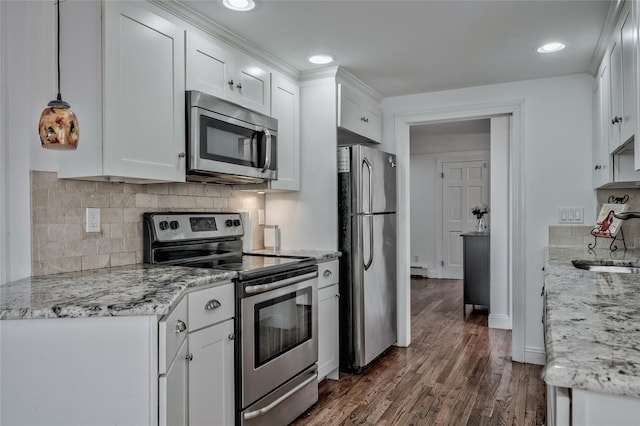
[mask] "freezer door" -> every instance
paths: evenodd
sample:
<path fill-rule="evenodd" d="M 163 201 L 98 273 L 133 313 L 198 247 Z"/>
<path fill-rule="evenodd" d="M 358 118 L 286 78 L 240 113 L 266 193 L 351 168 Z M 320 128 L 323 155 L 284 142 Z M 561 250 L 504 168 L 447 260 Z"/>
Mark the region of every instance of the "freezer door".
<path fill-rule="evenodd" d="M 394 155 L 365 146 L 353 145 L 351 171 L 356 174 L 356 179 L 352 179 L 352 190 L 355 195 L 354 201 L 358 204 L 353 208 L 354 212 L 363 213 L 396 212 L 396 159 Z"/>
<path fill-rule="evenodd" d="M 389 347 L 397 341 L 396 275 L 396 214 L 378 214 L 357 216 L 354 220 L 358 221 L 357 229 L 361 236 L 358 240 L 362 255 L 354 258 L 363 263 L 354 266 L 355 275 L 354 284 L 354 301 L 356 305 L 356 312 L 354 336 L 355 344 L 355 368 L 364 367 Z"/>

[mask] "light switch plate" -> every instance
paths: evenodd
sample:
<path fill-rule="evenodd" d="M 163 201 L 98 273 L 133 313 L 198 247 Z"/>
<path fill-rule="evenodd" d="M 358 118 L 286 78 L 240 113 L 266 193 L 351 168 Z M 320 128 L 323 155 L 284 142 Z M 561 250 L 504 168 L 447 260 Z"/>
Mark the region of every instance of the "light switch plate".
<path fill-rule="evenodd" d="M 584 215 L 583 208 L 577 207 L 559 207 L 559 224 L 580 224 L 584 223 Z"/>
<path fill-rule="evenodd" d="M 100 208 L 86 208 L 86 233 L 93 233 L 100 232 Z"/>

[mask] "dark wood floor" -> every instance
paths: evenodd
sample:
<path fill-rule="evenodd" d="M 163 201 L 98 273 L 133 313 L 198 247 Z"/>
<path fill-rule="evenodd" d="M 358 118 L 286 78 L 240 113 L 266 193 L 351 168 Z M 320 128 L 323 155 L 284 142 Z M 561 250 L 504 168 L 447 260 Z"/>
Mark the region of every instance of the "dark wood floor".
<path fill-rule="evenodd" d="M 298 418 L 294 425 L 348 425 L 355 424 L 400 425 L 540 425 L 545 422 L 545 387 L 540 377 L 541 366 L 511 362 L 511 331 L 488 329 L 486 312 L 471 312 L 471 305 L 467 309 L 467 321 L 462 320 L 462 281 L 413 278 L 412 283 L 412 342 L 409 348 L 393 348 L 377 362 L 367 374 L 358 376 L 341 373 L 339 381 L 325 380 L 319 386 L 319 401 L 307 414 Z"/>

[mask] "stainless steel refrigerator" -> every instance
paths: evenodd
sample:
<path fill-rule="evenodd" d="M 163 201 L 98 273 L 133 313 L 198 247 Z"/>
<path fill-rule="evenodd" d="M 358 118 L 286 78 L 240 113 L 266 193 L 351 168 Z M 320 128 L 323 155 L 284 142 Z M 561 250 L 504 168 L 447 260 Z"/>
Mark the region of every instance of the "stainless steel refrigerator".
<path fill-rule="evenodd" d="M 340 366 L 342 371 L 358 374 L 397 340 L 396 227 L 396 156 L 364 145 L 338 147 L 339 248 L 342 253 L 340 261 Z"/>

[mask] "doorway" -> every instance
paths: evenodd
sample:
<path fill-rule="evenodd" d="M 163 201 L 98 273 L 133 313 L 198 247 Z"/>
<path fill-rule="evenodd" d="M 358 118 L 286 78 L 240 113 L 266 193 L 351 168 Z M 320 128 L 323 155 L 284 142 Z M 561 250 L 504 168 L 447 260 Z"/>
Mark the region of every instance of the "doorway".
<path fill-rule="evenodd" d="M 506 191 L 503 197 L 497 200 L 504 208 L 499 222 L 505 238 L 500 240 L 500 250 L 505 253 L 504 259 L 507 265 L 504 275 L 507 286 L 503 291 L 505 309 L 494 318 L 501 323 L 499 328 L 513 328 L 512 337 L 512 360 L 517 361 L 524 361 L 524 255 L 523 198 L 524 192 L 523 187 L 524 177 L 522 143 L 522 100 L 517 100 L 512 102 L 499 102 L 491 104 L 468 105 L 416 112 L 396 115 L 395 124 L 395 138 L 399 163 L 404 165 L 399 167 L 398 191 L 399 195 L 398 206 L 399 215 L 398 228 L 399 241 L 398 259 L 399 265 L 406 265 L 406 268 L 399 268 L 398 275 L 399 312 L 407 313 L 398 317 L 399 327 L 398 345 L 405 346 L 411 342 L 410 307 L 410 289 L 407 283 L 410 281 L 410 239 L 411 231 L 410 198 L 409 194 L 411 172 L 410 159 L 410 127 L 421 124 L 491 117 L 498 117 L 502 129 L 496 133 L 502 136 L 501 149 L 495 151 L 500 164 L 497 171 L 507 178 L 502 182 Z M 491 157 L 492 171 L 496 163 L 492 149 Z M 492 219 L 495 228 L 496 220 L 495 213 Z M 494 299 L 492 290 L 492 306 L 495 306 Z M 494 204 L 493 194 L 491 204 Z"/>

